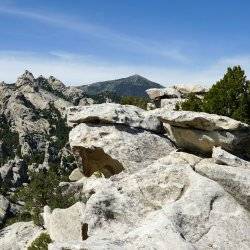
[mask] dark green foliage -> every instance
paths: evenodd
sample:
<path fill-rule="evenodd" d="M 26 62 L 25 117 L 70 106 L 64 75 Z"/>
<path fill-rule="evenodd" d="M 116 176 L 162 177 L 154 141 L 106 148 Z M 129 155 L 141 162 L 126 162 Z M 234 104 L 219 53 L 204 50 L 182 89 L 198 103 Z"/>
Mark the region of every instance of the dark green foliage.
<path fill-rule="evenodd" d="M 29 155 L 24 155 L 23 158 L 25 162 L 29 165 L 33 164 L 31 163 L 41 164 L 43 163 L 45 154 L 44 152 L 32 152 L 32 154 L 28 156 Z"/>
<path fill-rule="evenodd" d="M 115 103 L 119 103 L 120 101 L 120 96 L 117 95 L 113 92 L 107 91 L 106 91 L 92 95 L 88 95 L 88 97 L 93 99 L 95 102 L 95 103 L 99 104 L 102 103 L 106 103 L 107 100 L 109 100 Z"/>
<path fill-rule="evenodd" d="M 6 227 L 15 223 L 18 222 L 22 221 L 23 222 L 31 221 L 32 219 L 31 214 L 28 212 L 22 212 L 16 215 L 9 215 L 7 219 L 5 220 L 3 226 L 2 224 L 1 229 L 2 227 Z"/>
<path fill-rule="evenodd" d="M 242 70 L 240 66 L 236 66 L 232 68 L 228 68 L 227 72 L 224 76 L 224 78 L 219 81 L 214 85 L 212 87 L 209 91 L 205 96 L 203 104 L 203 108 L 205 112 L 211 113 L 215 113 L 221 115 L 223 115 L 246 122 L 250 122 L 250 116 L 249 109 L 250 105 L 249 86 L 249 81 L 246 80 L 246 76 L 244 71 Z"/>
<path fill-rule="evenodd" d="M 108 100 L 115 103 L 119 103 L 124 105 L 128 104 L 129 105 L 133 105 L 139 107 L 146 110 L 147 104 L 150 100 L 149 99 L 145 97 L 131 96 L 119 96 L 112 92 L 107 91 L 94 95 L 90 95 L 89 97 L 93 99 L 95 102 L 96 103 L 104 103 Z"/>
<path fill-rule="evenodd" d="M 146 110 L 147 106 L 147 103 L 150 101 L 146 98 L 133 96 L 124 96 L 122 97 L 121 98 L 120 103 L 124 105 L 133 105 Z"/>
<path fill-rule="evenodd" d="M 72 205 L 76 202 L 75 198 L 70 195 L 63 193 L 63 189 L 59 186 L 59 182 L 67 180 L 67 176 L 63 176 L 59 173 L 59 169 L 54 166 L 47 170 L 41 170 L 38 172 L 30 172 L 31 180 L 28 185 L 17 190 L 13 197 L 11 199 L 13 202 L 18 201 L 26 202 L 23 208 L 22 214 L 17 215 L 17 220 L 22 217 L 24 213 L 33 220 L 36 225 L 42 225 L 42 221 L 40 215 L 44 206 L 47 205 L 52 209 L 57 208 L 64 208 L 68 207 Z"/>
<path fill-rule="evenodd" d="M 202 108 L 203 102 L 200 98 L 199 98 L 194 95 L 196 94 L 189 94 L 187 98 L 187 100 L 180 104 L 178 103 L 176 104 L 176 108 L 174 109 L 178 110 L 180 109 L 180 105 L 182 110 L 192 111 L 201 112 L 203 107 Z"/>
<path fill-rule="evenodd" d="M 216 83 L 212 87 L 204 97 L 203 101 L 199 101 L 197 97 L 189 96 L 188 100 L 180 105 L 183 110 L 201 111 L 227 116 L 250 124 L 250 82 L 246 80 L 246 76 L 244 72 L 239 65 L 232 68 L 229 68 L 223 78 Z"/>
<path fill-rule="evenodd" d="M 51 126 L 51 129 L 48 136 L 48 138 L 49 140 L 51 136 L 56 136 L 57 138 L 57 143 L 59 148 L 62 148 L 68 141 L 68 135 L 70 130 L 68 126 L 67 125 L 66 118 L 62 118 L 61 114 L 58 109 L 56 109 L 53 103 L 50 103 L 49 108 L 50 109 L 44 110 L 40 110 L 40 117 L 45 119 L 48 120 Z"/>
<path fill-rule="evenodd" d="M 36 238 L 28 248 L 28 250 L 47 250 L 48 248 L 48 244 L 52 242 L 52 241 L 50 237 L 47 233 L 43 233 L 39 235 L 40 236 Z"/>
<path fill-rule="evenodd" d="M 7 160 L 12 159 L 15 157 L 16 151 L 17 153 L 20 148 L 19 145 L 19 136 L 18 132 L 16 132 L 12 131 L 9 125 L 5 116 L 1 114 L 0 119 L 0 138 L 2 141 L 2 151 L 0 155 L 0 166 L 4 164 Z"/>

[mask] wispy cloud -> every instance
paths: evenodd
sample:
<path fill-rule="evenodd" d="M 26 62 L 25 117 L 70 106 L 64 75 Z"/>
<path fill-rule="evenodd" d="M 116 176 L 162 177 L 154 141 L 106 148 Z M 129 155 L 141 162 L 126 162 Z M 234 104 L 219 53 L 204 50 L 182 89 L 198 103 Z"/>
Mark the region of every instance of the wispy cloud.
<path fill-rule="evenodd" d="M 138 37 L 132 37 L 128 35 L 112 30 L 106 27 L 100 25 L 94 24 L 84 21 L 76 21 L 69 17 L 55 14 L 51 15 L 47 13 L 40 13 L 33 10 L 32 11 L 24 10 L 8 6 L 0 6 L 0 13 L 21 17 L 26 19 L 30 19 L 50 25 L 59 27 L 100 39 L 105 42 L 113 46 L 118 47 L 122 47 L 122 49 L 135 52 L 140 53 L 157 56 L 179 62 L 180 63 L 185 63 L 190 62 L 190 58 L 181 51 L 181 48 L 170 46 L 167 42 L 163 44 L 155 41 L 151 40 L 142 39 Z"/>
<path fill-rule="evenodd" d="M 25 69 L 29 70 L 37 76 L 41 74 L 48 77 L 48 76 L 53 75 L 69 85 L 76 85 L 89 83 L 99 81 L 124 77 L 134 74 L 140 74 L 152 80 L 160 83 L 166 86 L 178 83 L 190 84 L 197 83 L 205 85 L 210 85 L 222 77 L 227 67 L 240 64 L 245 70 L 250 77 L 250 55 L 244 56 L 238 56 L 230 58 L 223 58 L 206 67 L 201 70 L 197 70 L 188 68 L 172 67 L 153 67 L 146 65 L 122 64 L 118 64 L 114 62 L 108 62 L 88 55 L 86 56 L 81 56 L 61 51 L 53 52 L 46 55 L 42 55 L 37 53 L 32 53 L 12 51 L 0 51 L 0 66 L 1 70 L 0 75 L 0 79 L 10 83 L 15 81 L 18 75 L 22 74 Z"/>

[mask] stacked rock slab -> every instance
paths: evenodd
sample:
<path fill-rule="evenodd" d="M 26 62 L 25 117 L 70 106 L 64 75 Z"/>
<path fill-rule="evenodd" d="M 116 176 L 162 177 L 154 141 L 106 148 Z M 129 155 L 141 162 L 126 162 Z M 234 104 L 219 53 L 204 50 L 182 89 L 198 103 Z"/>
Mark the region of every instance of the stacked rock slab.
<path fill-rule="evenodd" d="M 186 100 L 184 99 L 190 94 L 195 94 L 197 97 L 202 98 L 207 91 L 208 90 L 204 87 L 200 85 L 185 85 L 179 84 L 181 85 L 175 85 L 172 87 L 162 88 L 154 88 L 146 90 L 146 92 L 150 98 L 152 100 L 153 104 L 148 103 L 148 110 L 150 110 L 156 108 L 163 108 L 163 107 L 169 110 L 175 110 L 176 105 Z"/>
<path fill-rule="evenodd" d="M 162 131 L 161 123 L 158 118 L 147 113 L 142 109 L 129 105 L 123 105 L 111 103 L 107 104 L 98 104 L 90 106 L 80 107 L 73 107 L 69 109 L 68 118 L 68 123 L 73 126 L 76 125 L 71 131 L 69 137 L 69 141 L 72 149 L 79 160 L 79 165 L 83 166 L 82 170 L 85 176 L 91 176 L 95 171 L 100 171 L 107 177 L 120 172 L 125 169 L 127 171 L 134 171 L 139 162 L 143 166 L 148 165 L 158 158 L 166 155 L 175 148 L 168 138 L 158 134 Z"/>
<path fill-rule="evenodd" d="M 177 146 L 191 152 L 207 154 L 211 154 L 214 146 L 219 147 L 219 146 L 226 150 L 248 158 L 250 157 L 250 127 L 246 124 L 227 117 L 213 114 L 209 114 L 201 112 L 181 111 L 168 111 L 168 109 L 162 108 L 148 112 L 150 113 L 148 114 L 157 116 L 163 123 L 167 134 L 172 141 L 174 141 Z"/>

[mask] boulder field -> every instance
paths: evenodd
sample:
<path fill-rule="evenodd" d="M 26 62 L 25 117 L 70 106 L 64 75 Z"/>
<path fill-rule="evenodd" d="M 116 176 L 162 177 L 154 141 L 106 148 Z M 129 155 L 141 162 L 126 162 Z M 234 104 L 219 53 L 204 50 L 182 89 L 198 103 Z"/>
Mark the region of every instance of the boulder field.
<path fill-rule="evenodd" d="M 50 211 L 46 208 L 44 212 L 45 225 L 54 242 L 50 244 L 49 249 L 161 249 L 250 249 L 250 243 L 250 163 L 246 160 L 241 159 L 239 155 L 247 158 L 250 149 L 249 138 L 249 126 L 245 124 L 226 117 L 202 113 L 170 111 L 159 109 L 152 111 L 146 111 L 128 105 L 110 104 L 102 104 L 83 107 L 77 107 L 69 108 L 68 122 L 72 127 L 69 137 L 69 142 L 73 151 L 78 159 L 80 170 L 79 180 L 68 185 L 82 185 L 81 193 L 88 201 L 83 204 L 78 203 L 67 209 Z M 168 126 L 173 130 L 186 130 L 185 136 L 181 133 L 169 133 Z M 198 137 L 189 137 L 189 134 L 200 132 Z M 96 177 L 95 172 L 101 172 L 102 176 Z M 70 224 L 67 218 L 70 213 L 72 220 Z M 71 230 L 71 223 L 76 226 Z M 59 219 L 65 218 L 64 222 Z"/>
<path fill-rule="evenodd" d="M 250 129 L 248 125 L 226 117 L 202 113 L 178 111 L 169 111 L 163 108 L 147 111 L 132 106 L 109 103 L 68 108 L 68 123 L 71 127 L 69 143 L 77 161 L 78 167 L 71 175 L 72 182 L 63 184 L 68 190 L 78 190 L 79 201 L 69 208 L 52 210 L 46 206 L 43 215 L 45 231 L 50 235 L 52 241 L 49 245 L 49 250 L 78 249 L 170 249 L 250 249 L 250 165 L 249 161 L 250 151 Z M 38 228 L 26 221 L 27 224 L 14 224 L 1 231 L 0 244 L 14 234 L 21 235 L 23 226 L 27 232 L 20 242 L 13 240 L 15 249 L 24 249 L 17 246 L 27 241 L 27 234 L 32 238 L 40 232 Z M 7 209 L 7 204 L 1 210 Z"/>

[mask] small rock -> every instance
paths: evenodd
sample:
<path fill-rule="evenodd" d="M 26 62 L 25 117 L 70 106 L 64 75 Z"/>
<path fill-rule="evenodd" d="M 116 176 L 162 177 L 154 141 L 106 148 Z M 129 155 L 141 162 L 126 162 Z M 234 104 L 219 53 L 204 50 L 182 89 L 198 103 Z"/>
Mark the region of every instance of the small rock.
<path fill-rule="evenodd" d="M 83 173 L 81 172 L 79 168 L 77 168 L 73 170 L 69 176 L 69 180 L 72 181 L 77 181 L 84 177 Z"/>

